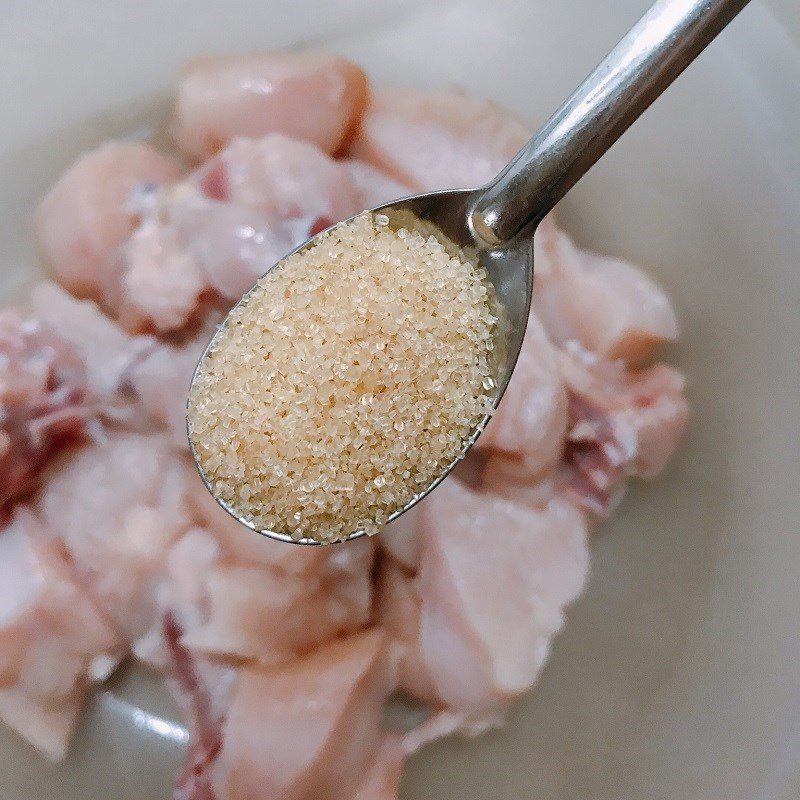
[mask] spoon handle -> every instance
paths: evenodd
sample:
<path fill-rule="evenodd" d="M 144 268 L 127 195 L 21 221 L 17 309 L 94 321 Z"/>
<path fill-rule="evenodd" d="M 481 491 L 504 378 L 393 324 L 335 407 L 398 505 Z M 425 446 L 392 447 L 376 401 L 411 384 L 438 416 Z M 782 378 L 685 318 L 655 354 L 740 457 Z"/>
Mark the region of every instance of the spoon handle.
<path fill-rule="evenodd" d="M 479 196 L 471 216 L 473 232 L 488 244 L 496 246 L 509 241 L 530 223 L 538 223 L 569 190 L 746 5 L 749 0 L 658 0 L 651 8 L 552 116 L 489 186 Z"/>

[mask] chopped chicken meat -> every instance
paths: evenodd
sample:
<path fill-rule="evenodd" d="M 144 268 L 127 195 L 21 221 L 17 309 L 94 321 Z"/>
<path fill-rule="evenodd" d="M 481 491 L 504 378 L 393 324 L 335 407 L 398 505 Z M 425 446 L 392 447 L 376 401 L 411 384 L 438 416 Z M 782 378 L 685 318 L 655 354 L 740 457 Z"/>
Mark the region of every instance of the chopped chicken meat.
<path fill-rule="evenodd" d="M 186 66 L 179 82 L 173 129 L 178 145 L 189 155 L 198 159 L 208 158 L 233 139 L 239 137 L 256 138 L 269 133 L 279 133 L 309 141 L 331 155 L 339 150 L 357 122 L 367 97 L 367 80 L 361 68 L 340 56 L 316 52 L 255 53 L 207 56 L 195 59 Z"/>
<path fill-rule="evenodd" d="M 530 131 L 510 113 L 490 102 L 453 91 L 426 92 L 404 89 L 381 89 L 373 92 L 349 151 L 351 155 L 368 163 L 417 191 L 476 188 L 485 184 L 499 173 L 530 137 Z"/>
<path fill-rule="evenodd" d="M 636 267 L 583 251 L 548 217 L 535 236 L 534 302 L 519 362 L 503 400 L 475 447 L 442 486 L 379 534 L 334 548 L 290 546 L 249 533 L 214 501 L 188 457 L 184 400 L 197 361 L 226 310 L 286 253 L 333 222 L 417 191 L 479 186 L 492 178 L 528 139 L 527 127 L 493 104 L 452 91 L 374 90 L 370 96 L 363 71 L 342 57 L 303 52 L 208 57 L 191 63 L 181 79 L 173 127 L 180 150 L 200 164 L 189 174 L 145 144 L 113 142 L 78 159 L 44 199 L 36 219 L 40 247 L 60 286 L 46 281 L 33 288 L 27 304 L 0 313 L 0 577 L 0 718 L 52 760 L 63 758 L 87 692 L 129 654 L 163 674 L 187 720 L 191 738 L 172 800 L 396 800 L 404 758 L 429 742 L 455 732 L 475 733 L 501 722 L 513 699 L 533 685 L 569 607 L 581 591 L 588 569 L 587 528 L 610 511 L 629 478 L 656 476 L 674 452 L 688 415 L 683 375 L 653 358 L 657 344 L 677 338 L 675 314 L 664 291 Z M 391 727 L 387 708 L 406 702 L 409 710 L 403 731 Z"/>
<path fill-rule="evenodd" d="M 557 228 L 551 217 L 547 217 L 539 227 L 535 239 L 534 307 L 551 340 L 559 346 L 575 340 L 592 352 L 610 359 L 622 358 L 628 363 L 637 364 L 650 357 L 658 343 L 676 340 L 678 332 L 675 313 L 665 292 L 639 268 L 625 261 L 597 255 L 578 249 L 567 234 Z"/>
<path fill-rule="evenodd" d="M 10 502 L 32 488 L 38 472 L 53 452 L 81 435 L 93 415 L 92 400 L 89 396 L 85 364 L 65 339 L 36 318 L 26 317 L 12 309 L 0 310 L 0 516 L 7 510 Z"/>
<path fill-rule="evenodd" d="M 260 797 L 276 800 L 301 800 L 324 797 L 328 800 L 350 800 L 368 776 L 381 744 L 381 705 L 393 688 L 391 656 L 382 633 L 378 629 L 334 642 L 289 665 L 269 668 L 244 668 L 240 671 L 223 731 L 223 743 L 215 768 L 215 788 L 219 797 L 239 800 Z"/>
<path fill-rule="evenodd" d="M 70 564 L 58 544 L 42 536 L 37 522 L 29 511 L 20 506 L 13 520 L 0 534 L 0 720 L 23 736 L 54 762 L 64 758 L 87 688 L 93 682 L 105 678 L 116 659 L 118 642 L 112 629 L 71 574 Z"/>
<path fill-rule="evenodd" d="M 129 205 L 132 191 L 138 186 L 170 183 L 180 176 L 179 166 L 144 143 L 110 142 L 84 155 L 66 172 L 43 200 L 36 217 L 36 229 L 41 252 L 59 282 L 69 291 L 80 297 L 102 299 L 110 276 L 109 270 L 113 254 L 134 228 L 135 216 Z"/>
<path fill-rule="evenodd" d="M 150 627 L 155 609 L 155 590 L 164 568 L 165 555 L 170 545 L 189 525 L 185 470 L 162 437 L 135 433 L 109 433 L 105 441 L 91 443 L 63 454 L 55 460 L 48 472 L 37 504 L 50 537 L 63 544 L 88 592 L 128 642 L 133 642 Z"/>
<path fill-rule="evenodd" d="M 565 607 L 577 597 L 583 585 L 588 567 L 587 530 L 582 514 L 564 499 L 554 497 L 541 509 L 473 491 L 452 479 L 430 496 L 422 524 L 423 547 L 417 586 L 421 597 L 419 633 L 420 658 L 425 665 L 439 697 L 448 708 L 466 714 L 472 725 L 495 724 L 511 699 L 532 686 L 549 651 L 550 638 L 562 627 Z"/>

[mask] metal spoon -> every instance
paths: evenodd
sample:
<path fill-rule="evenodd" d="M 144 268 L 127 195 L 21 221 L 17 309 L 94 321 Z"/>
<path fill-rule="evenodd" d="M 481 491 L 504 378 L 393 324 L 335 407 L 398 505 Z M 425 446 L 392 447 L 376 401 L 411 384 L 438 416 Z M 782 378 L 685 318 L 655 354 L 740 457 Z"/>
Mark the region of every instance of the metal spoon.
<path fill-rule="evenodd" d="M 505 315 L 504 362 L 499 367 L 495 405 L 499 402 L 511 376 L 523 342 L 531 301 L 534 264 L 532 242 L 537 225 L 564 195 L 747 4 L 748 0 L 658 0 L 611 52 L 560 107 L 492 183 L 480 189 L 437 192 L 410 197 L 373 210 L 385 213 L 406 211 L 439 227 L 445 235 L 462 247 L 475 248 L 491 279 Z M 394 520 L 434 489 L 470 448 L 488 421 L 486 416 L 467 439 L 462 452 L 426 489 L 389 518 Z M 298 542 L 285 532 L 257 529 L 223 501 L 217 502 L 244 525 L 264 535 L 287 542 Z M 202 479 L 210 486 L 192 448 Z M 363 536 L 363 531 L 354 531 L 347 539 Z M 314 244 L 314 237 L 293 252 Z M 298 543 L 317 544 L 316 540 L 305 538 Z"/>

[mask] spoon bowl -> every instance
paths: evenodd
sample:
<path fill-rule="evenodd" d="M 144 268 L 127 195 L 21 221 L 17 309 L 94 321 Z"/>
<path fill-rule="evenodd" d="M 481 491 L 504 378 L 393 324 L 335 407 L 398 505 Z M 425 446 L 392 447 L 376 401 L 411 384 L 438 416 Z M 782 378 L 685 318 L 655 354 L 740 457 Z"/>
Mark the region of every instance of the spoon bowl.
<path fill-rule="evenodd" d="M 533 264 L 532 236 L 527 231 L 512 243 L 502 247 L 492 247 L 477 239 L 471 229 L 470 220 L 479 192 L 475 190 L 454 190 L 416 195 L 371 209 L 374 214 L 401 215 L 405 228 L 414 221 L 433 224 L 453 243 L 469 252 L 487 272 L 489 281 L 493 288 L 501 322 L 496 328 L 494 350 L 497 355 L 493 377 L 496 385 L 492 400 L 493 409 L 499 403 L 511 377 L 524 337 L 532 290 Z M 387 523 L 392 521 L 410 509 L 445 479 L 479 437 L 491 415 L 486 413 L 464 441 L 460 452 L 426 488 L 389 516 Z M 218 504 L 243 525 L 256 533 L 285 542 L 300 544 L 323 544 L 312 537 L 294 538 L 289 533 L 258 528 L 229 503 L 214 495 Z M 225 329 L 227 317 L 200 357 L 192 379 L 193 385 L 205 359 L 214 346 L 218 335 Z M 202 467 L 189 429 L 189 445 L 199 473 L 208 490 L 213 493 L 209 479 Z M 320 232 L 281 259 L 272 269 L 278 268 L 287 257 L 314 246 L 329 228 Z M 366 535 L 362 529 L 350 534 L 344 542 Z M 247 301 L 249 291 L 237 303 L 234 308 Z"/>
<path fill-rule="evenodd" d="M 495 364 L 493 408 L 499 403 L 511 377 L 525 336 L 533 289 L 533 237 L 538 224 L 554 206 L 747 4 L 749 0 L 658 0 L 492 182 L 484 188 L 426 193 L 389 203 L 372 210 L 390 217 L 404 212 L 403 225 L 408 226 L 407 215 L 439 230 L 445 237 L 474 256 L 485 269 L 495 294 L 501 323 L 497 327 L 495 350 L 499 355 Z M 464 440 L 460 453 L 420 492 L 388 517 L 389 523 L 414 506 L 444 480 L 477 439 L 492 415 L 486 414 Z M 217 498 L 217 502 L 246 527 L 270 538 L 301 544 L 321 544 L 315 538 L 294 538 L 286 532 L 258 529 L 227 503 Z M 211 491 L 210 483 L 200 464 L 189 429 L 190 447 L 203 481 Z M 211 339 L 192 378 L 193 384 L 215 340 Z M 292 255 L 316 244 L 316 236 L 287 255 Z M 360 529 L 346 537 L 343 542 L 365 535 Z M 248 300 L 249 291 L 235 307 Z"/>

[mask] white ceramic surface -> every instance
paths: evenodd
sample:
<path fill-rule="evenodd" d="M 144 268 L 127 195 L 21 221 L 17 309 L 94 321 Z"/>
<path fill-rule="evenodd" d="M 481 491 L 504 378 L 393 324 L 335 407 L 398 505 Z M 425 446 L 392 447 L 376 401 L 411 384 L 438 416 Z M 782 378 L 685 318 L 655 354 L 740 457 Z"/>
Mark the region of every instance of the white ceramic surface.
<path fill-rule="evenodd" d="M 688 372 L 694 413 L 686 445 L 665 476 L 652 486 L 635 486 L 616 518 L 594 541 L 594 568 L 586 594 L 574 609 L 538 688 L 517 707 L 507 728 L 475 742 L 445 741 L 412 760 L 403 789 L 407 800 L 674 798 L 678 800 L 788 800 L 800 796 L 800 550 L 798 514 L 800 403 L 800 324 L 800 9 L 795 0 L 755 0 L 731 28 L 605 158 L 565 201 L 560 216 L 581 243 L 648 264 L 674 297 L 683 323 L 683 341 L 670 355 Z M 645 8 L 648 0 L 459 0 L 429 4 L 421 0 L 233 0 L 223 3 L 194 0 L 4 0 L 0 5 L 0 228 L 2 292 L 11 292 L 35 272 L 29 220 L 37 199 L 73 156 L 108 136 L 159 126 L 176 69 L 188 56 L 206 51 L 320 42 L 353 56 L 379 81 L 420 85 L 458 84 L 514 107 L 534 123 L 540 122 Z M 97 696 L 65 766 L 49 768 L 15 738 L 0 732 L 0 800 L 165 800 L 185 734 L 174 722 L 174 709 L 146 676 L 131 674 Z"/>

